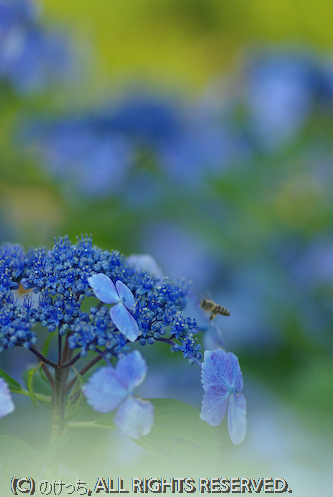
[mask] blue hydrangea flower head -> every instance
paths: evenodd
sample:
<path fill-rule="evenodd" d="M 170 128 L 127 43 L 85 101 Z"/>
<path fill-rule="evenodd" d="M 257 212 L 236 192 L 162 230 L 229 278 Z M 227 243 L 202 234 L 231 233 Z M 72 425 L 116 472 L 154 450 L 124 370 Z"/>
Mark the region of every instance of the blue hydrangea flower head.
<path fill-rule="evenodd" d="M 115 285 L 109 277 L 102 273 L 99 273 L 88 278 L 88 281 L 97 297 L 103 302 L 109 304 L 116 304 L 110 308 L 110 315 L 112 320 L 119 330 L 129 340 L 133 342 L 139 336 L 140 332 L 137 324 L 135 320 L 128 310 L 129 309 L 135 309 L 135 301 L 131 291 L 122 281 L 118 280 Z"/>
<path fill-rule="evenodd" d="M 140 345 L 153 344 L 155 340 L 165 341 L 171 345 L 173 350 L 175 338 L 185 358 L 192 356 L 201 361 L 200 346 L 194 336 L 198 331 L 195 320 L 186 319 L 182 312 L 185 307 L 188 295 L 188 284 L 182 280 L 174 282 L 168 278 L 160 279 L 150 270 L 143 268 L 139 270 L 117 251 L 107 251 L 93 245 L 92 238 L 87 236 L 78 239 L 75 244 L 71 243 L 68 237 L 59 237 L 50 251 L 45 248 L 30 249 L 27 253 L 17 244 L 1 244 L 0 249 L 0 352 L 15 346 L 22 346 L 29 349 L 38 344 L 35 329 L 39 324 L 50 332 L 58 331 L 61 336 L 68 336 L 69 349 L 77 349 L 82 358 L 90 351 L 94 351 L 102 347 L 107 359 L 121 357 L 128 349 L 128 342 L 139 338 Z M 94 295 L 103 302 L 113 304 L 111 311 L 106 305 L 99 305 L 86 312 L 81 306 L 84 300 Z M 18 298 L 15 291 L 21 287 L 28 293 L 24 298 Z"/>
<path fill-rule="evenodd" d="M 226 353 L 223 349 L 219 349 L 212 351 L 205 351 L 204 356 L 204 361 L 202 365 L 202 384 L 205 392 L 202 403 L 200 418 L 213 426 L 220 424 L 228 407 L 228 426 L 230 438 L 234 444 L 238 445 L 244 440 L 246 432 L 246 401 L 244 396 L 241 392 L 243 387 L 243 381 L 241 371 L 237 357 L 232 352 Z"/>
<path fill-rule="evenodd" d="M 150 402 L 134 396 L 133 391 L 138 385 L 142 383 L 146 375 L 147 369 L 146 362 L 138 351 L 135 351 L 130 354 L 119 359 L 115 368 L 108 366 L 100 368 L 97 372 L 92 375 L 87 383 L 82 389 L 89 405 L 95 410 L 104 413 L 110 412 L 118 408 L 114 418 L 114 421 L 118 429 L 127 435 L 132 438 L 138 438 L 148 434 L 153 424 L 153 407 Z"/>
<path fill-rule="evenodd" d="M 14 411 L 15 407 L 10 394 L 9 388 L 7 384 L 3 378 L 0 378 L 0 418 Z"/>

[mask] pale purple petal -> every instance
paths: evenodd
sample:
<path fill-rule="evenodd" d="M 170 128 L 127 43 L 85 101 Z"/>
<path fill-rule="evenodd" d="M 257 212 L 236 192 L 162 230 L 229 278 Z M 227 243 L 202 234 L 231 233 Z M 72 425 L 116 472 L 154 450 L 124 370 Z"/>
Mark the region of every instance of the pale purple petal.
<path fill-rule="evenodd" d="M 139 438 L 144 435 L 147 435 L 153 426 L 154 414 L 153 405 L 148 401 L 132 396 L 124 401 L 115 414 L 114 421 L 118 429 L 131 438 Z"/>
<path fill-rule="evenodd" d="M 88 382 L 81 388 L 86 398 L 89 405 L 95 410 L 104 413 L 109 412 L 118 407 L 123 400 L 127 397 L 128 393 L 119 380 L 116 371 L 110 366 L 101 368 L 89 378 Z"/>
<path fill-rule="evenodd" d="M 121 302 L 113 306 L 110 310 L 110 315 L 113 322 L 121 333 L 130 341 L 132 342 L 136 340 L 140 333 L 137 323 L 133 317 Z"/>
<path fill-rule="evenodd" d="M 131 309 L 135 310 L 135 302 L 134 297 L 131 291 L 122 281 L 118 280 L 117 282 L 116 280 L 116 288 L 119 296 L 122 300 L 123 303 L 127 309 Z"/>
<path fill-rule="evenodd" d="M 232 387 L 229 375 L 230 367 L 228 355 L 223 349 L 219 349 L 212 351 L 204 351 L 204 361 L 202 365 L 202 384 L 205 391 L 207 391 L 212 387 L 218 387 L 224 390 L 231 390 Z"/>
<path fill-rule="evenodd" d="M 231 394 L 230 396 L 228 410 L 228 428 L 230 437 L 233 443 L 237 445 L 239 444 L 244 440 L 246 432 L 246 402 L 245 398 L 243 394 L 239 393 L 240 394 Z"/>
<path fill-rule="evenodd" d="M 228 353 L 228 371 L 230 382 L 232 388 L 236 388 L 239 393 L 243 388 L 243 383 L 242 374 L 239 363 L 238 359 L 233 353 L 229 352 Z"/>
<path fill-rule="evenodd" d="M 118 303 L 120 300 L 116 288 L 114 284 L 109 277 L 102 273 L 97 274 L 92 276 L 87 279 L 92 288 L 97 298 L 103 302 L 109 304 Z"/>
<path fill-rule="evenodd" d="M 14 404 L 12 400 L 9 388 L 7 384 L 3 378 L 0 378 L 0 418 L 13 412 L 15 408 Z"/>
<path fill-rule="evenodd" d="M 230 392 L 217 387 L 213 387 L 204 394 L 200 416 L 202 420 L 213 426 L 220 424 L 225 414 L 228 403 Z"/>
<path fill-rule="evenodd" d="M 129 393 L 133 391 L 133 389 L 143 382 L 147 372 L 147 365 L 145 360 L 137 350 L 120 359 L 119 358 L 116 368 L 116 372 L 119 379 L 124 387 Z"/>

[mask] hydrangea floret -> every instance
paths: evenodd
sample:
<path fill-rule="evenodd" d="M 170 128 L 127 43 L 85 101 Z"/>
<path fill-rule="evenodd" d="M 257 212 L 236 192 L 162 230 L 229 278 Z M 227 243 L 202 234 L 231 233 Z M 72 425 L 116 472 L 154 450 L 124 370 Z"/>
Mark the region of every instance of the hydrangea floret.
<path fill-rule="evenodd" d="M 110 315 L 111 319 L 118 329 L 126 338 L 132 342 L 136 340 L 140 333 L 137 323 L 129 311 L 131 309 L 135 311 L 135 301 L 131 291 L 121 280 L 117 280 L 115 286 L 111 279 L 102 273 L 99 273 L 88 278 L 88 281 L 97 297 L 104 303 L 111 304 L 116 304 L 110 308 Z"/>
<path fill-rule="evenodd" d="M 15 407 L 11 396 L 9 388 L 7 384 L 3 378 L 0 378 L 0 418 L 9 414 L 14 411 Z"/>
<path fill-rule="evenodd" d="M 82 389 L 85 396 L 89 404 L 97 411 L 106 413 L 118 408 L 114 421 L 118 429 L 122 431 L 132 438 L 137 438 L 148 434 L 153 424 L 153 407 L 151 403 L 133 395 L 134 388 L 141 384 L 146 376 L 147 366 L 139 351 L 136 350 L 130 354 L 119 359 L 115 369 L 111 365 L 101 368 L 91 376 L 88 382 Z"/>
<path fill-rule="evenodd" d="M 245 435 L 245 399 L 241 393 L 242 379 L 237 357 L 221 350 L 205 352 L 204 362 L 196 334 L 200 331 L 195 320 L 183 314 L 189 295 L 189 284 L 183 280 L 175 281 L 163 276 L 155 261 L 135 255 L 128 259 L 116 251 L 107 251 L 93 245 L 91 237 L 83 236 L 73 245 L 67 237 L 59 237 L 50 251 L 45 248 L 30 249 L 26 253 L 20 245 L 5 243 L 0 248 L 0 352 L 18 346 L 27 348 L 38 358 L 40 367 L 52 388 L 52 427 L 51 441 L 59 437 L 70 424 L 68 406 L 85 398 L 94 410 L 104 413 L 115 411 L 113 421 L 118 429 L 134 439 L 148 434 L 153 424 L 153 404 L 134 395 L 134 389 L 143 381 L 147 371 L 147 363 L 136 348 L 159 341 L 169 345 L 171 352 L 180 351 L 187 360 L 202 367 L 202 381 L 205 393 L 200 417 L 214 426 L 221 421 L 229 400 L 229 431 L 233 443 L 240 443 Z M 10 413 L 14 408 L 6 383 L 0 379 L 0 416 Z M 84 377 L 102 359 L 107 364 L 94 372 L 83 386 Z M 46 396 L 32 391 L 31 384 L 29 391 L 33 401 L 47 402 Z M 54 342 L 54 351 L 48 358 L 48 349 Z M 0 371 L 0 377 L 9 378 Z M 13 392 L 22 393 L 16 387 Z"/>
<path fill-rule="evenodd" d="M 205 393 L 203 399 L 200 417 L 209 424 L 215 426 L 221 423 L 228 407 L 228 426 L 230 438 L 234 444 L 239 444 L 244 440 L 246 432 L 246 401 L 244 396 L 241 392 L 243 388 L 243 381 L 241 371 L 237 357 L 232 352 L 226 353 L 223 349 L 219 349 L 212 351 L 205 351 L 202 369 L 202 383 Z"/>

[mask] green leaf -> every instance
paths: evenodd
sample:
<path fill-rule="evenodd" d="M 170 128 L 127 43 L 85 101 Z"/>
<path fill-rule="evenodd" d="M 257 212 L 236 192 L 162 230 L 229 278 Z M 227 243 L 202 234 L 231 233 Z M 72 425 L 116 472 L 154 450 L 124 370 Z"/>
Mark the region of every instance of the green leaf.
<path fill-rule="evenodd" d="M 67 398 L 66 407 L 66 416 L 64 421 L 67 422 L 74 418 L 81 410 L 85 403 L 85 399 L 82 393 L 81 387 L 84 382 L 83 377 L 73 368 L 75 372 L 76 376 L 76 380 L 72 389 L 70 393 Z"/>
<path fill-rule="evenodd" d="M 41 353 L 45 356 L 47 356 L 49 348 L 50 343 L 53 337 L 57 335 L 57 332 L 51 332 L 53 333 L 49 333 L 43 344 L 41 349 Z M 49 383 L 49 381 L 46 376 L 43 370 L 43 368 L 40 368 L 39 370 L 41 378 L 45 381 L 43 382 Z"/>
<path fill-rule="evenodd" d="M 49 333 L 49 334 L 45 340 L 41 349 L 41 354 L 44 354 L 42 355 L 47 356 L 49 348 L 50 343 L 53 337 L 57 335 L 57 331 Z"/>
<path fill-rule="evenodd" d="M 38 455 L 38 451 L 33 447 L 21 440 L 14 437 L 6 436 L 0 436 L 0 465 L 4 473 L 5 474 L 10 472 L 12 476 L 19 473 L 21 471 L 26 469 L 27 465 L 27 461 L 29 461 L 33 458 Z"/>
<path fill-rule="evenodd" d="M 95 419 L 93 422 L 94 427 L 111 429 L 116 430 L 117 430 L 117 428 L 113 420 L 114 415 L 113 411 L 112 413 L 104 414 Z"/>
<path fill-rule="evenodd" d="M 203 470 L 203 461 L 207 464 L 207 468 L 211 469 L 218 464 L 221 458 L 218 440 L 216 436 L 215 428 L 210 426 L 200 419 L 198 410 L 184 403 L 170 399 L 150 399 L 154 407 L 154 424 L 149 434 L 139 439 L 134 439 L 133 441 L 148 451 L 156 455 L 161 456 L 169 461 L 173 461 L 178 467 L 199 467 Z"/>
<path fill-rule="evenodd" d="M 41 366 L 42 364 L 42 362 L 41 362 L 34 368 L 29 370 L 27 374 L 27 385 L 31 400 L 36 407 L 40 407 L 40 406 L 37 402 L 34 392 L 33 387 L 33 378 L 35 374 Z"/>
<path fill-rule="evenodd" d="M 28 462 L 26 469 L 26 474 L 35 474 L 39 472 L 41 468 L 47 464 L 52 457 L 54 457 L 59 450 L 68 443 L 74 432 L 74 430 L 65 430 L 62 435 L 58 437 L 50 444 L 46 446 L 38 453 L 34 455 L 33 459 Z"/>
<path fill-rule="evenodd" d="M 2 377 L 7 383 L 11 392 L 15 393 L 19 393 L 22 392 L 22 388 L 20 384 L 4 371 L 1 368 L 0 370 L 0 377 Z"/>

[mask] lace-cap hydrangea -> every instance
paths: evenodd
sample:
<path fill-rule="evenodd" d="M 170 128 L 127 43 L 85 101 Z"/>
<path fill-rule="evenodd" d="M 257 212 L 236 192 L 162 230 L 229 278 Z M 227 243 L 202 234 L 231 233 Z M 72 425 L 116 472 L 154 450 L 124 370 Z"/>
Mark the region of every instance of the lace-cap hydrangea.
<path fill-rule="evenodd" d="M 200 418 L 213 426 L 220 424 L 228 406 L 228 428 L 230 437 L 233 443 L 237 445 L 244 440 L 246 432 L 246 401 L 244 395 L 240 393 L 243 387 L 243 381 L 241 371 L 237 357 L 231 352 L 226 353 L 223 349 L 211 351 L 205 351 L 204 356 L 204 361 L 202 365 L 202 384 L 205 392 L 202 403 Z"/>
<path fill-rule="evenodd" d="M 13 412 L 15 408 L 14 404 L 11 397 L 8 385 L 7 384 L 3 378 L 0 378 L 0 418 Z"/>
<path fill-rule="evenodd" d="M 132 293 L 128 287 L 120 280 L 116 281 L 116 286 L 109 277 L 102 273 L 99 273 L 88 278 L 88 281 L 92 288 L 97 298 L 103 302 L 109 304 L 116 304 L 110 308 L 110 317 L 119 330 L 126 338 L 132 342 L 136 340 L 140 333 L 138 326 L 135 320 L 128 310 L 129 309 L 135 309 L 135 301 Z"/>
<path fill-rule="evenodd" d="M 110 412 L 118 408 L 114 421 L 118 429 L 127 435 L 132 438 L 138 438 L 148 434 L 153 424 L 153 407 L 150 402 L 134 396 L 133 393 L 134 388 L 141 384 L 146 376 L 147 368 L 146 362 L 138 351 L 135 351 L 130 354 L 119 359 L 115 368 L 111 366 L 102 367 L 95 373 L 90 378 L 87 384 L 83 386 L 82 390 L 88 402 L 94 410 L 104 413 Z"/>

